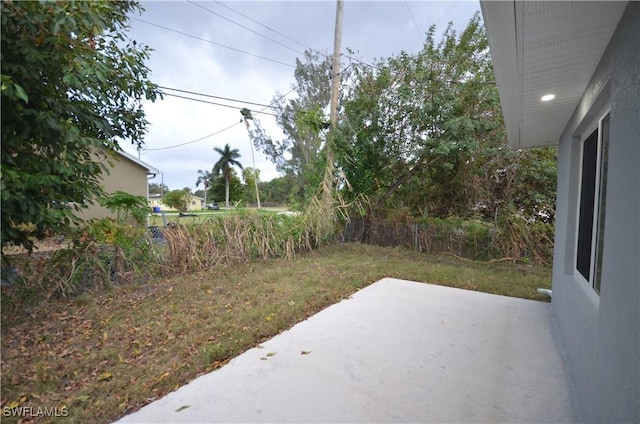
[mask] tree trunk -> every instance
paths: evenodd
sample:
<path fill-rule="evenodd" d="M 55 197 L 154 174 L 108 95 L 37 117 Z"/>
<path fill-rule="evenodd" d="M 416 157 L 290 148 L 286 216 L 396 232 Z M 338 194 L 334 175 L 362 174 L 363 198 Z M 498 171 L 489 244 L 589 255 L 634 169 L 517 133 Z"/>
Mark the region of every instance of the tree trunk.
<path fill-rule="evenodd" d="M 427 164 L 419 162 L 409 171 L 396 180 L 387 190 L 383 196 L 376 202 L 376 209 L 380 208 L 384 203 L 399 187 L 410 179 L 414 175 L 419 171 L 425 168 Z"/>
<path fill-rule="evenodd" d="M 225 178 L 225 201 L 226 209 L 229 209 L 229 187 L 230 183 L 229 178 L 227 175 Z"/>

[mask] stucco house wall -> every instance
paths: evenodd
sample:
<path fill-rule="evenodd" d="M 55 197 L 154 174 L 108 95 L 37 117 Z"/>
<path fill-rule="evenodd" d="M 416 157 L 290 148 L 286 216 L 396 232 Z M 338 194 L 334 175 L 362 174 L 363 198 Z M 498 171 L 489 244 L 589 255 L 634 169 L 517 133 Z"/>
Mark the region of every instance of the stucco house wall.
<path fill-rule="evenodd" d="M 552 307 L 571 376 L 576 408 L 582 422 L 617 423 L 640 423 L 640 2 L 537 2 L 480 0 L 511 148 L 523 148 L 558 144 L 558 175 L 552 297 Z M 543 101 L 546 94 L 554 94 L 550 101 Z"/>
<path fill-rule="evenodd" d="M 640 3 L 630 2 L 587 89 L 579 103 L 560 140 L 552 306 L 562 335 L 574 381 L 582 419 L 586 422 L 640 422 L 640 146 Z M 599 295 L 576 270 L 576 253 L 583 140 L 598 119 L 610 113 L 610 135 L 605 207 L 601 286 Z"/>

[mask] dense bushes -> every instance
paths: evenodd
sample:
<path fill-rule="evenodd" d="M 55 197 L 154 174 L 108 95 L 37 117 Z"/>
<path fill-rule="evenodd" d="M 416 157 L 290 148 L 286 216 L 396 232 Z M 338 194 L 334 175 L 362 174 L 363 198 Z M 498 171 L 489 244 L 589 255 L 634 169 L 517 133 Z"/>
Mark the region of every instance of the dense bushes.
<path fill-rule="evenodd" d="M 445 253 L 475 260 L 488 260 L 509 258 L 514 261 L 522 260 L 541 265 L 550 265 L 553 257 L 553 224 L 538 222 L 530 222 L 513 214 L 498 218 L 494 223 L 476 219 L 446 218 L 423 218 L 415 219 L 407 215 L 397 214 L 396 216 L 380 218 L 374 216 L 360 217 L 352 217 L 345 225 L 342 236 L 343 241 L 354 241 L 383 246 L 399 246 L 416 249 L 431 254 Z"/>

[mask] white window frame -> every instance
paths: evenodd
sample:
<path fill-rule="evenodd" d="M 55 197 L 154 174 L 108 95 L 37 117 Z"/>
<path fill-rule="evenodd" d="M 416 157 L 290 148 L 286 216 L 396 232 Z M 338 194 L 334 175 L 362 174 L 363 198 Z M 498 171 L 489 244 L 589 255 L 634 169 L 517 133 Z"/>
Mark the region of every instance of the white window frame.
<path fill-rule="evenodd" d="M 596 287 L 600 282 L 600 278 L 598 264 L 598 256 L 599 248 L 604 241 L 600 239 L 599 235 L 600 225 L 604 225 L 603 221 L 605 217 L 606 207 L 601 209 L 602 193 L 604 187 L 605 193 L 605 205 L 606 203 L 606 185 L 603 187 L 602 181 L 603 159 L 602 161 L 604 137 L 603 124 L 608 117 L 609 121 L 609 130 L 607 136 L 610 132 L 610 108 L 607 104 L 607 107 L 600 110 L 597 115 L 597 119 L 592 120 L 579 138 L 579 169 L 577 193 L 577 199 L 578 201 L 575 213 L 576 223 L 573 262 L 574 276 L 586 286 L 590 288 L 590 292 L 599 296 L 600 290 Z M 592 226 L 591 233 L 591 246 L 588 279 L 578 269 L 577 263 L 579 252 L 578 246 L 579 240 L 580 214 L 580 209 L 584 153 L 584 143 L 596 130 L 598 131 L 596 160 L 595 179 Z"/>

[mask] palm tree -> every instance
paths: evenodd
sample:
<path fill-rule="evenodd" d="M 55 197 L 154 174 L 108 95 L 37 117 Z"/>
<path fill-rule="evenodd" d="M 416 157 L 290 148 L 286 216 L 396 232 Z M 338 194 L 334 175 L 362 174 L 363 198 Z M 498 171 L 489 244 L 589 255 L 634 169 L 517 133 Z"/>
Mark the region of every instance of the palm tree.
<path fill-rule="evenodd" d="M 201 183 L 203 184 L 204 188 L 204 203 L 206 208 L 207 202 L 207 193 L 208 185 L 212 175 L 209 171 L 198 170 L 197 172 L 198 174 L 198 178 L 195 185 L 197 189 Z"/>
<path fill-rule="evenodd" d="M 238 149 L 231 149 L 227 143 L 223 149 L 214 146 L 214 150 L 222 157 L 214 164 L 213 171 L 214 175 L 219 175 L 221 172 L 225 179 L 225 203 L 227 210 L 229 207 L 229 186 L 231 174 L 231 166 L 238 166 L 242 171 L 243 167 L 236 159 L 241 158 Z"/>

